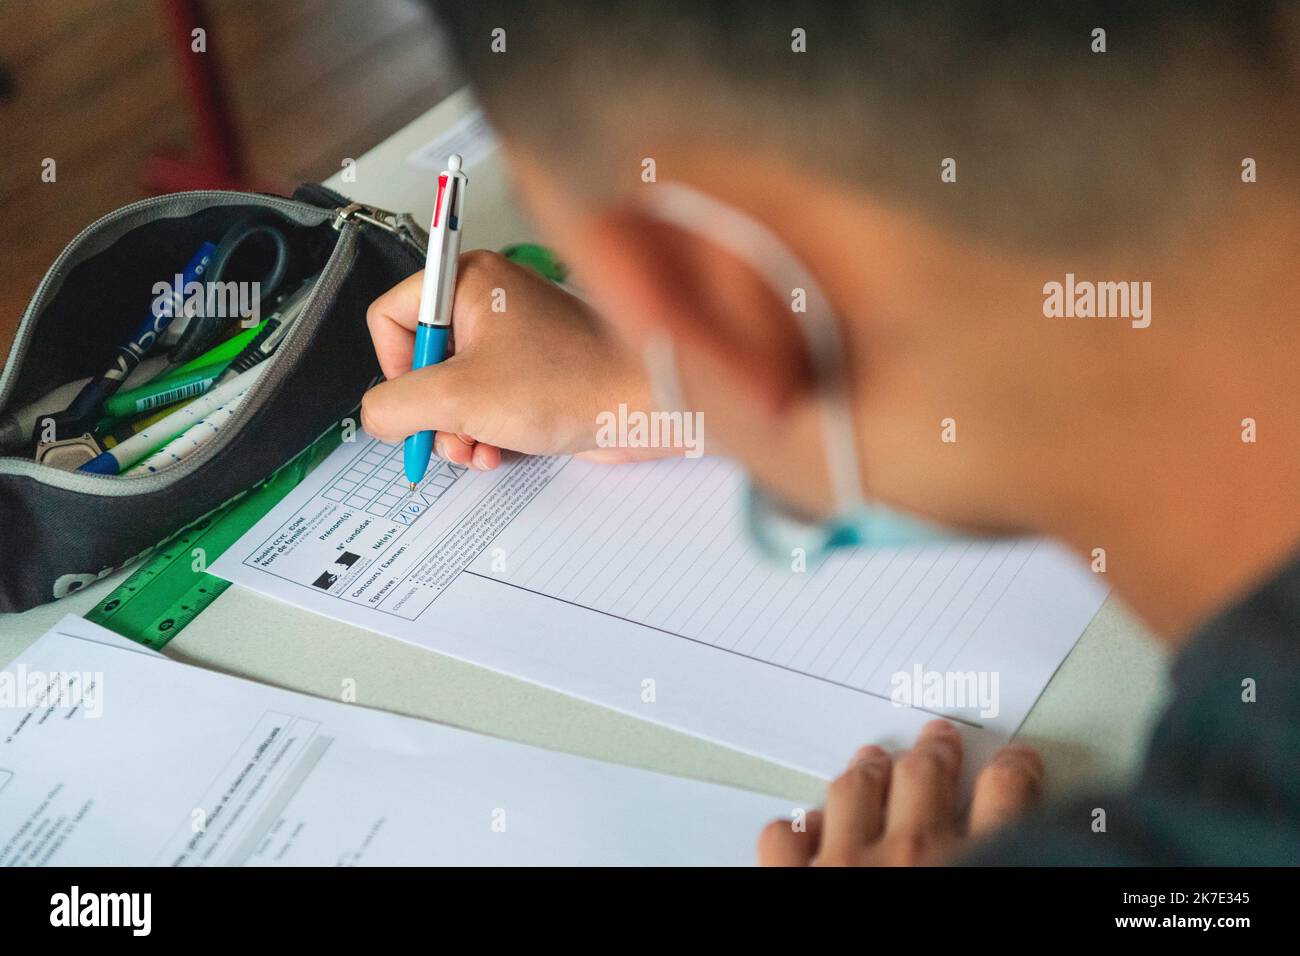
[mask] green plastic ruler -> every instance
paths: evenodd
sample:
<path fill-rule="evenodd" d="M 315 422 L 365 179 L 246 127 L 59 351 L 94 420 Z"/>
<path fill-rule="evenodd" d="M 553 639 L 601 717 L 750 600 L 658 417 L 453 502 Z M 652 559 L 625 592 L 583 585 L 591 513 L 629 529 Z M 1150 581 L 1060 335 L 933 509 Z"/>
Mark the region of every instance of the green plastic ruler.
<path fill-rule="evenodd" d="M 333 428 L 259 486 L 178 534 L 152 553 L 128 579 L 86 615 L 86 619 L 154 649 L 161 649 L 230 586 L 228 582 L 195 567 L 206 567 L 257 522 L 340 443 L 341 428 Z"/>

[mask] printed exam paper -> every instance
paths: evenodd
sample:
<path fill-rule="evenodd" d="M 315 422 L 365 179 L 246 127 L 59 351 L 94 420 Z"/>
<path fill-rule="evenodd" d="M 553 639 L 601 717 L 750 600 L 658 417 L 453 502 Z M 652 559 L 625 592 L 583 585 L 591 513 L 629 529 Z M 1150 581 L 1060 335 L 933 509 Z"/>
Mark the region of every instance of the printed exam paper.
<path fill-rule="evenodd" d="M 499 470 L 481 474 L 439 460 L 413 494 L 402 476 L 401 449 L 357 433 L 213 564 L 213 573 L 280 600 L 822 776 L 835 776 L 862 743 L 905 747 L 935 715 L 954 719 L 966 740 L 972 770 L 1011 736 L 1105 598 L 1106 590 L 1070 556 L 1044 541 L 964 541 L 933 548 L 845 551 L 802 573 L 765 562 L 748 543 L 740 518 L 741 475 L 733 464 L 718 458 L 680 459 L 610 467 L 563 457 L 508 456 Z"/>
<path fill-rule="evenodd" d="M 0 866 L 17 865 L 660 865 L 740 865 L 754 863 L 756 834 L 771 818 L 791 819 L 796 807 L 777 798 L 554 752 L 402 716 L 298 694 L 171 661 L 70 614 L 0 674 L 23 699 L 8 701 L 0 716 Z"/>

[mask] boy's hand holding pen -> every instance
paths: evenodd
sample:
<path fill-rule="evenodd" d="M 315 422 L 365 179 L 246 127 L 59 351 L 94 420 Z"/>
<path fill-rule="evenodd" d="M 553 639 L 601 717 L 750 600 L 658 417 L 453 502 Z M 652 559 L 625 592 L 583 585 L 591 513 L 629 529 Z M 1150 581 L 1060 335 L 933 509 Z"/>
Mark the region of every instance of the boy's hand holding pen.
<path fill-rule="evenodd" d="M 500 463 L 502 449 L 532 454 L 578 454 L 600 461 L 633 460 L 672 452 L 656 449 L 598 449 L 596 416 L 626 402 L 630 408 L 652 408 L 651 391 L 639 358 L 607 328 L 585 302 L 541 275 L 489 250 L 473 250 L 460 255 L 452 316 L 454 347 L 441 364 L 412 370 L 425 273 L 413 274 L 372 303 L 366 315 L 380 367 L 387 380 L 370 389 L 362 403 L 362 426 L 369 435 L 394 443 L 420 431 L 436 431 L 435 452 L 451 463 L 488 471 Z"/>

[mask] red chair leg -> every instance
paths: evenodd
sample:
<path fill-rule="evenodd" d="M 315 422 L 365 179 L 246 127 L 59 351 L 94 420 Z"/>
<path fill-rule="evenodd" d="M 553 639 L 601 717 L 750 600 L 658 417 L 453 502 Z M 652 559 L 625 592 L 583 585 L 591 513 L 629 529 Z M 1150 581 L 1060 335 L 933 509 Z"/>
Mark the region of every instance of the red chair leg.
<path fill-rule="evenodd" d="M 189 111 L 198 140 L 198 154 L 186 156 L 155 154 L 148 158 L 145 172 L 146 184 L 151 191 L 164 192 L 204 188 L 250 188 L 240 140 L 227 97 L 204 0 L 163 0 L 171 45 L 181 69 Z M 192 50 L 195 29 L 203 29 L 205 36 L 205 53 Z"/>

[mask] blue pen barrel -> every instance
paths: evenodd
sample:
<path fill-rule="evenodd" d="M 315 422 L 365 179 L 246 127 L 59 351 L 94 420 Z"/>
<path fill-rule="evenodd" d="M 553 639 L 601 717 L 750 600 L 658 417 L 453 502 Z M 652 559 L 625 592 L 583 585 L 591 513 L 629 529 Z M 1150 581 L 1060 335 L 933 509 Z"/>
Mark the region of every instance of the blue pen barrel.
<path fill-rule="evenodd" d="M 415 349 L 412 367 L 416 370 L 437 364 L 445 358 L 451 327 L 417 324 Z M 433 449 L 434 431 L 423 431 L 406 438 L 404 445 L 404 469 L 408 482 L 416 484 L 425 476 Z"/>

